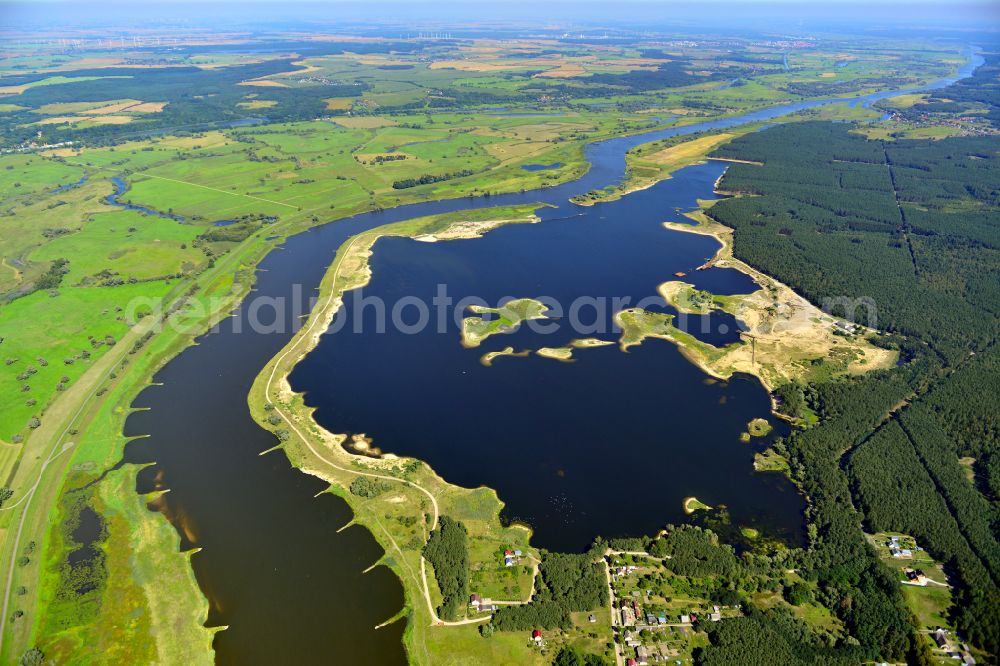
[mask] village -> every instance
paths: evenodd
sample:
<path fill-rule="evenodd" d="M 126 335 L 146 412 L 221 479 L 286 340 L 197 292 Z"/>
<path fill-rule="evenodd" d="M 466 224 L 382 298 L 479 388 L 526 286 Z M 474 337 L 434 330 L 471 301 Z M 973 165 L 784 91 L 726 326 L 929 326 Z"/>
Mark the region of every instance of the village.
<path fill-rule="evenodd" d="M 950 623 L 951 587 L 943 566 L 935 561 L 912 536 L 898 533 L 878 533 L 867 537 L 869 542 L 873 544 L 884 562 L 899 574 L 899 581 L 908 604 L 917 618 L 921 633 L 926 636 L 933 646 L 931 653 L 936 663 L 969 666 L 977 665 L 977 660 L 972 650 Z"/>
<path fill-rule="evenodd" d="M 570 632 L 542 627 L 524 628 L 524 645 L 544 656 L 576 643 L 583 634 L 608 636 L 606 659 L 613 654 L 616 666 L 683 665 L 694 663 L 699 649 L 708 646 L 711 627 L 716 623 L 744 615 L 740 599 L 721 596 L 712 576 L 683 576 L 673 570 L 670 555 L 659 557 L 643 550 L 627 551 L 608 548 L 602 558 L 608 586 L 608 605 L 574 616 L 575 628 Z M 933 663 L 971 665 L 984 662 L 950 623 L 951 589 L 943 566 L 935 561 L 914 538 L 904 534 L 878 533 L 867 537 L 883 561 L 896 573 L 905 598 L 918 621 L 919 631 L 927 639 Z M 527 597 L 520 600 L 496 599 L 476 591 L 469 596 L 467 618 L 485 620 L 495 614 L 502 606 L 529 604 L 538 583 L 536 579 Z M 524 575 L 528 576 L 535 557 L 518 549 L 505 547 L 494 554 L 497 571 L 524 569 Z"/>
<path fill-rule="evenodd" d="M 651 587 L 646 584 L 653 576 L 663 576 L 666 572 L 664 565 L 666 558 L 656 558 L 644 553 L 609 551 L 605 558 L 608 571 L 616 660 L 619 666 L 644 666 L 650 664 L 693 664 L 692 652 L 695 648 L 707 644 L 707 637 L 701 629 L 707 623 L 719 622 L 725 617 L 735 617 L 741 614 L 738 606 L 723 606 L 698 597 L 694 589 L 685 587 L 679 578 L 668 578 L 674 585 Z M 670 596 L 663 594 L 669 590 Z"/>
<path fill-rule="evenodd" d="M 740 615 L 739 606 L 722 606 L 691 595 L 664 597 L 661 593 L 645 586 L 644 577 L 662 575 L 667 572 L 663 565 L 665 559 L 638 552 L 620 552 L 608 550 L 603 559 L 608 582 L 609 602 L 607 607 L 580 614 L 580 624 L 610 631 L 616 666 L 642 666 L 650 664 L 692 664 L 692 650 L 707 643 L 707 635 L 700 629 L 704 624 Z M 495 613 L 501 606 L 520 605 L 527 601 L 497 600 L 474 591 L 469 597 L 468 618 L 484 618 Z M 565 632 L 533 628 L 526 632 L 526 644 L 544 653 L 555 645 L 565 644 Z M 514 568 L 533 558 L 517 549 L 504 549 L 502 557 L 503 569 Z M 678 589 L 684 585 L 677 581 Z M 610 613 L 610 628 L 607 622 Z"/>

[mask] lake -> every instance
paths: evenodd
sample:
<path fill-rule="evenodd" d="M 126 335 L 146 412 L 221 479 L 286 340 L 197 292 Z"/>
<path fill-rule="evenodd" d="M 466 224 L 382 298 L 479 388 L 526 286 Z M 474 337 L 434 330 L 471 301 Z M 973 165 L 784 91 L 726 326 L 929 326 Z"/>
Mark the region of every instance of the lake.
<path fill-rule="evenodd" d="M 490 486 L 507 502 L 506 517 L 532 525 L 534 545 L 553 550 L 583 551 L 596 536 L 649 535 L 671 522 L 683 521 L 682 498 L 694 495 L 711 505 L 726 504 L 735 521 L 799 544 L 804 504 L 784 476 L 752 472 L 754 446 L 738 441 L 749 420 L 770 414 L 770 398 L 755 379 L 740 376 L 728 382 L 712 382 L 668 341 L 651 340 L 622 354 L 616 345 L 577 350 L 571 363 L 538 357 L 495 359 L 489 368 L 480 363 L 482 354 L 512 345 L 516 350 L 563 346 L 581 336 L 614 341 L 612 298 L 627 305 L 651 298 L 659 302 L 658 310 L 673 312 L 657 297 L 656 286 L 681 271 L 698 287 L 722 294 L 747 293 L 756 287 L 746 275 L 730 269 L 695 270 L 719 248 L 715 239 L 664 229 L 663 220 L 685 220 L 674 208 L 695 209 L 697 199 L 713 199 L 713 185 L 725 167 L 719 162 L 686 168 L 653 187 L 605 204 L 541 209 L 541 224 L 507 226 L 478 239 L 427 244 L 403 238 L 382 238 L 374 248 L 371 285 L 347 294 L 340 320 L 289 377 L 294 391 L 304 391 L 319 423 L 334 432 L 365 433 L 380 450 L 423 459 L 448 481 L 464 486 Z M 385 333 L 376 333 L 378 310 L 366 306 L 359 321 L 353 314 L 362 299 L 382 299 L 388 311 L 403 298 L 431 303 L 441 284 L 456 302 L 473 297 L 495 306 L 503 297 L 550 297 L 567 311 L 575 299 L 586 298 L 578 319 L 588 327 L 575 333 L 567 316 L 557 321 L 553 332 L 533 332 L 527 324 L 512 334 L 493 335 L 473 350 L 462 347 L 454 309 L 446 309 L 447 329 L 385 326 Z M 726 317 L 687 317 L 690 332 L 717 345 L 739 340 L 735 319 Z M 417 322 L 415 309 L 406 323 Z"/>
<path fill-rule="evenodd" d="M 357 526 L 338 532 L 352 517 L 346 501 L 323 492 L 326 484 L 291 467 L 281 452 L 260 456 L 278 442 L 252 420 L 245 400 L 256 373 L 287 344 L 300 320 L 291 306 L 281 313 L 284 325 L 265 334 L 240 325 L 250 306 L 250 298 L 214 330 L 166 364 L 136 399 L 126 427 L 126 462 L 150 464 L 139 473 L 138 492 L 170 488 L 158 505 L 182 535 L 182 549 L 201 548 L 190 558 L 197 580 L 210 604 L 209 626 L 227 626 L 214 640 L 218 663 L 328 663 L 334 653 L 342 663 L 404 664 L 403 620 L 374 630 L 403 606 L 400 581 L 384 566 L 364 573 L 383 553 L 369 532 Z M 453 417 L 466 425 L 461 441 L 469 446 L 484 429 L 506 429 L 513 448 L 524 452 L 523 439 L 547 420 L 562 421 L 569 436 L 578 436 L 584 423 L 598 426 L 605 437 L 589 444 L 603 455 L 577 456 L 570 443 L 552 442 L 553 454 L 538 450 L 519 456 L 527 471 L 519 488 L 506 471 L 502 499 L 535 519 L 539 539 L 577 544 L 588 531 L 581 482 L 601 459 L 603 471 L 591 494 L 628 495 L 633 485 L 661 486 L 662 493 L 647 489 L 620 524 L 621 530 L 641 532 L 676 515 L 675 485 L 690 482 L 668 471 L 679 457 L 702 455 L 704 447 L 729 446 L 732 424 L 766 409 L 764 392 L 751 380 L 737 378 L 725 387 L 707 384 L 698 370 L 679 361 L 671 344 L 654 340 L 623 354 L 613 347 L 581 350 L 574 365 L 538 358 L 498 360 L 492 368 L 478 370 L 477 399 L 463 403 L 482 414 L 483 404 L 497 403 L 491 422 L 473 422 L 458 412 Z M 533 192 L 422 203 L 341 219 L 290 238 L 258 266 L 254 295 L 287 299 L 303 312 L 338 248 L 353 235 L 384 224 L 440 212 L 520 203 L 553 202 L 565 211 L 568 198 L 621 181 L 626 150 L 648 141 L 775 118 L 797 110 L 843 101 L 829 98 L 774 107 L 742 116 L 603 141 L 586 147 L 590 170 L 577 181 Z M 425 261 L 411 283 L 422 289 L 441 274 L 457 280 L 450 286 L 459 291 L 492 287 L 521 297 L 537 290 L 570 290 L 586 271 L 559 261 L 560 247 L 575 247 L 573 256 L 582 257 L 588 234 L 611 221 L 596 207 L 590 220 L 547 221 L 539 225 L 498 229 L 482 239 L 410 249 L 407 241 L 380 243 L 374 258 L 376 288 L 398 291 L 399 271 Z M 714 492 L 724 493 L 727 483 L 757 484 L 775 478 L 776 488 L 754 490 L 730 508 L 748 518 L 761 508 L 755 502 L 798 502 L 776 475 L 755 475 L 746 468 L 749 450 L 732 447 L 732 460 L 714 458 L 691 484 L 709 497 L 705 475 L 719 476 Z M 402 435 L 420 433 L 421 422 L 409 419 L 414 407 L 379 399 L 370 412 L 346 415 L 351 422 L 339 421 L 334 402 L 327 399 L 323 419 L 336 429 L 359 428 L 405 447 L 433 452 L 431 443 Z M 663 264 L 642 262 L 642 274 L 632 281 L 610 276 L 629 293 L 643 293 L 670 276 L 677 262 L 691 266 L 714 249 L 708 240 L 656 229 L 658 248 L 670 251 Z M 426 380 L 454 394 L 462 380 L 445 376 L 475 367 L 476 354 L 457 356 L 454 330 L 435 338 L 428 351 L 455 365 L 434 366 Z M 521 384 L 554 380 L 562 411 L 519 414 L 499 407 L 514 406 Z M 579 499 L 566 526 L 531 498 L 533 480 L 547 475 L 548 483 Z M 549 244 L 545 283 L 530 284 L 530 274 L 518 275 L 519 262 L 537 267 L 542 259 L 517 234 L 562 234 Z M 434 459 L 449 482 L 485 483 L 492 470 L 472 468 L 467 454 L 450 464 L 439 451 Z M 517 250 L 508 257 L 485 257 L 483 268 L 432 266 L 429 262 L 455 252 L 456 261 L 472 261 L 479 245 Z M 724 424 L 698 423 L 679 408 L 687 401 L 700 406 L 726 398 Z M 639 439 L 665 469 L 638 469 L 614 464 Z M 402 368 L 413 367 L 416 345 L 373 340 L 393 352 Z M 730 274 L 713 270 L 691 277 L 710 290 L 724 290 Z M 622 399 L 619 372 L 641 380 L 649 392 L 631 391 Z M 390 381 L 418 382 L 383 368 L 364 367 L 370 378 L 385 371 Z M 595 248 L 593 269 L 609 276 L 608 257 Z M 536 343 L 520 333 L 495 338 L 521 346 Z M 324 392 L 344 389 L 317 385 L 310 399 L 319 403 Z M 966 77 L 982 59 L 976 54 L 958 74 Z M 642 252 L 624 239 L 615 252 Z M 646 237 L 645 222 L 637 222 L 632 237 Z M 665 220 L 674 214 L 669 205 L 655 205 Z M 566 280 L 552 280 L 557 265 L 565 270 Z M 578 386 L 570 379 L 583 376 L 594 385 Z M 330 354 L 323 348 L 310 363 L 317 363 Z M 306 365 L 295 376 L 303 383 L 309 370 Z M 596 515 L 593 525 L 607 525 L 605 516 Z"/>

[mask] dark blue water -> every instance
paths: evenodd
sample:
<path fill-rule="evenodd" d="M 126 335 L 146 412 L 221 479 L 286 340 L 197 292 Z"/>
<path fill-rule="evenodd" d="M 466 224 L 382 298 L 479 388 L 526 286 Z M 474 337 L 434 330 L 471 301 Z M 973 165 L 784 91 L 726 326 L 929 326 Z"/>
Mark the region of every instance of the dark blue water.
<path fill-rule="evenodd" d="M 121 177 L 112 177 L 111 180 L 117 190 L 114 193 L 105 197 L 105 203 L 114 206 L 158 217 L 180 221 L 185 219 L 181 216 L 159 211 L 139 205 L 121 202 L 120 199 L 127 189 L 127 183 Z"/>
<path fill-rule="evenodd" d="M 115 187 L 115 192 L 104 199 L 105 203 L 128 210 L 136 211 L 145 214 L 181 222 L 186 221 L 184 217 L 176 214 L 160 211 L 136 204 L 121 202 L 121 198 L 127 190 L 127 183 L 122 177 L 112 177 L 111 180 Z M 222 227 L 234 224 L 237 220 L 221 220 L 210 223 L 213 225 L 211 226 Z M 85 178 L 78 183 L 74 184 L 70 187 L 74 187 L 83 183 L 87 179 Z M 64 185 L 62 189 L 68 187 Z"/>
<path fill-rule="evenodd" d="M 546 165 L 540 164 L 532 164 L 522 165 L 522 169 L 529 171 L 536 171 L 556 169 L 562 166 L 562 163 L 557 162 L 550 164 Z"/>
<path fill-rule="evenodd" d="M 652 340 L 623 354 L 616 345 L 575 351 L 575 362 L 566 363 L 540 357 L 495 359 L 490 368 L 480 363 L 482 354 L 512 345 L 517 350 L 564 346 L 574 338 L 593 337 L 617 341 L 612 319 L 617 310 L 649 299 L 659 304 L 646 309 L 671 311 L 657 295 L 656 287 L 681 270 L 694 285 L 721 294 L 747 293 L 756 287 L 746 275 L 730 269 L 695 270 L 719 248 L 714 239 L 664 229 L 663 220 L 685 220 L 675 209 L 692 209 L 698 199 L 714 199 L 713 184 L 726 167 L 719 162 L 685 168 L 656 186 L 589 209 L 569 204 L 541 211 L 541 224 L 504 227 L 474 241 L 428 244 L 400 238 L 384 238 L 375 245 L 370 286 L 348 294 L 340 317 L 317 348 L 298 365 L 290 378 L 294 391 L 304 391 L 319 423 L 334 432 L 366 433 L 381 450 L 423 459 L 450 482 L 465 486 L 489 485 L 507 503 L 506 516 L 532 525 L 535 545 L 554 550 L 583 550 L 596 536 L 649 535 L 670 522 L 683 522 L 682 499 L 693 494 L 711 505 L 726 504 L 734 521 L 799 544 L 804 504 L 784 476 L 752 472 L 755 447 L 738 441 L 748 421 L 769 414 L 769 396 L 754 379 L 740 377 L 725 383 L 711 383 L 668 342 Z M 431 303 L 442 284 L 456 303 L 474 298 L 495 306 L 505 297 L 545 297 L 565 309 L 547 332 L 524 325 L 512 334 L 491 336 L 475 350 L 462 347 L 455 309 L 443 310 L 448 325 L 414 331 L 388 326 L 379 334 L 377 309 L 359 305 L 378 296 L 390 312 L 403 298 Z M 732 316 L 687 317 L 692 332 L 719 345 L 739 340 Z M 578 318 L 569 311 L 573 303 L 582 303 Z M 418 323 L 414 308 L 404 324 Z M 571 319 L 585 326 L 574 330 Z"/>
<path fill-rule="evenodd" d="M 226 125 L 230 128 L 239 128 L 255 126 L 263 124 L 267 122 L 268 118 L 246 118 L 242 119 L 236 120 L 227 123 Z"/>
<path fill-rule="evenodd" d="M 84 176 L 76 182 L 62 185 L 50 191 L 51 194 L 55 194 L 69 190 L 74 189 L 81 186 L 87 182 L 89 176 Z"/>
<path fill-rule="evenodd" d="M 165 365 L 136 400 L 125 427 L 126 436 L 147 436 L 128 442 L 125 461 L 148 464 L 139 475 L 138 491 L 169 488 L 158 506 L 179 530 L 183 548 L 201 548 L 190 558 L 197 579 L 210 604 L 209 626 L 229 626 L 214 639 L 219 664 L 336 663 L 404 664 L 403 621 L 375 631 L 374 627 L 401 609 L 404 595 L 398 579 L 384 566 L 362 573 L 384 553 L 368 532 L 359 527 L 337 531 L 352 518 L 347 503 L 323 491 L 327 484 L 292 467 L 280 452 L 260 456 L 277 444 L 275 437 L 252 422 L 245 399 L 257 372 L 289 341 L 337 249 L 354 234 L 388 223 L 441 212 L 506 204 L 551 201 L 563 206 L 570 197 L 619 182 L 624 172 L 624 152 L 635 145 L 667 137 L 773 118 L 804 108 L 843 100 L 834 99 L 788 105 L 728 119 L 600 142 L 586 148 L 590 171 L 575 182 L 530 193 L 423 203 L 338 220 L 290 238 L 258 266 L 254 296 L 281 299 L 290 305 L 279 313 L 281 326 L 258 332 L 243 325 L 253 300 L 243 301 L 231 317 Z M 677 352 L 668 342 L 650 341 L 624 356 L 612 347 L 579 351 L 577 363 L 564 365 L 547 359 L 498 359 L 488 382 L 465 386 L 485 403 L 513 399 L 496 394 L 518 392 L 525 383 L 548 380 L 565 369 L 587 373 L 589 385 L 559 377 L 553 388 L 580 398 L 579 408 L 562 412 L 494 413 L 492 420 L 466 424 L 463 442 L 470 447 L 484 430 L 504 430 L 514 444 L 541 421 L 584 419 L 609 432 L 596 415 L 619 427 L 597 445 L 603 453 L 603 477 L 592 493 L 628 495 L 635 485 L 671 486 L 688 482 L 670 471 L 676 460 L 699 453 L 715 425 L 673 418 L 683 400 L 734 402 L 749 415 L 762 413 L 764 394 L 751 380 L 736 379 L 725 388 L 708 385 L 694 366 L 673 362 Z M 630 447 L 634 429 L 647 432 L 650 420 L 657 420 L 664 443 L 647 445 L 671 450 L 657 465 L 617 466 L 617 455 Z M 592 473 L 596 458 L 587 456 L 577 465 L 561 444 L 556 458 L 542 449 L 520 456 L 532 479 L 543 478 L 537 467 L 548 465 L 572 479 Z M 645 530 L 646 513 L 674 512 L 673 490 L 646 506 L 636 503 L 621 515 L 622 530 Z M 646 367 L 645 392 L 622 405 L 614 393 L 621 390 L 617 367 L 634 362 Z M 464 368 L 429 366 L 422 392 L 453 390 L 458 374 L 475 364 Z M 409 407 L 377 401 L 378 414 L 354 416 L 371 433 L 384 421 L 406 417 Z M 390 244 L 381 243 L 373 259 L 378 283 L 392 286 Z M 510 230 L 500 228 L 483 239 L 430 246 L 434 250 L 501 241 Z M 524 228 L 546 234 L 549 227 L 586 241 L 569 220 Z M 726 274 L 714 270 L 687 277 L 716 292 Z M 388 362 L 365 368 L 385 384 L 401 381 Z M 711 460 L 722 471 L 752 476 L 742 460 Z M 419 446 L 420 421 L 404 423 L 409 446 Z M 564 267 L 568 279 L 580 274 L 580 267 L 564 265 L 555 251 L 549 260 Z M 505 489 L 508 501 L 527 494 L 525 487 Z M 453 347 L 458 342 L 452 334 L 438 336 L 437 344 Z M 567 541 L 583 531 L 573 523 L 565 527 Z M 456 288 L 479 269 L 468 265 Z M 443 418 L 465 419 L 457 406 Z M 492 461 L 504 456 L 502 450 L 483 453 Z M 686 235 L 662 233 L 678 243 Z M 477 471 L 485 478 L 490 472 L 484 462 Z M 468 408 L 482 409 L 467 396 Z M 784 491 L 758 493 L 768 498 Z M 706 244 L 692 251 L 711 252 Z M 667 265 L 660 279 L 670 279 Z"/>

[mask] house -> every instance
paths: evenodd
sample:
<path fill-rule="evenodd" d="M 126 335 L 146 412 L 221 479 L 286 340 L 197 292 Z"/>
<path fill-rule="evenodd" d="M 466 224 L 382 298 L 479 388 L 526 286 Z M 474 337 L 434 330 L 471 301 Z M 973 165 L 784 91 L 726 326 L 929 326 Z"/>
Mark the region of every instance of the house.
<path fill-rule="evenodd" d="M 636 647 L 636 655 L 637 653 L 636 661 L 639 666 L 645 666 L 648 662 L 648 649 L 644 646 L 641 645 Z"/>
<path fill-rule="evenodd" d="M 493 602 L 486 601 L 479 606 L 478 611 L 485 613 L 489 612 L 490 613 L 497 611 L 497 607 Z"/>
<path fill-rule="evenodd" d="M 977 662 L 973 656 L 967 651 L 962 653 L 962 661 L 964 666 L 975 666 Z"/>
<path fill-rule="evenodd" d="M 939 648 L 944 648 L 947 644 L 947 631 L 944 629 L 939 627 L 936 631 L 931 634 L 934 641 Z"/>
<path fill-rule="evenodd" d="M 686 615 L 680 615 L 679 621 L 683 624 L 687 624 L 691 622 L 691 616 L 684 614 Z"/>
<path fill-rule="evenodd" d="M 478 608 L 482 602 L 482 598 L 479 594 L 473 593 L 471 596 L 469 605 L 474 608 Z"/>
<path fill-rule="evenodd" d="M 515 561 L 513 557 L 505 557 L 504 564 L 505 562 L 505 567 L 510 567 L 514 565 Z"/>
<path fill-rule="evenodd" d="M 721 621 L 722 617 L 721 616 L 721 612 L 717 611 L 715 611 L 709 615 L 709 619 L 714 622 L 716 622 Z"/>
<path fill-rule="evenodd" d="M 541 644 L 543 640 L 541 631 L 537 629 L 532 631 L 532 640 L 537 644 Z"/>
<path fill-rule="evenodd" d="M 514 550 L 513 553 L 515 557 L 521 557 L 522 555 L 522 551 L 520 550 Z"/>
<path fill-rule="evenodd" d="M 667 619 L 665 615 L 664 614 L 660 614 L 657 618 L 658 624 L 663 625 L 667 624 Z"/>
<path fill-rule="evenodd" d="M 890 553 L 894 558 L 912 558 L 912 549 L 903 548 L 900 543 L 898 537 L 891 537 L 890 541 L 888 545 Z"/>
<path fill-rule="evenodd" d="M 919 570 L 906 570 L 905 573 L 907 577 L 908 581 L 916 585 L 925 585 L 927 581 L 926 577 L 923 571 L 918 569 Z"/>
<path fill-rule="evenodd" d="M 625 664 L 626 662 L 626 666 L 636 666 L 636 660 L 632 658 L 627 658 Z"/>
<path fill-rule="evenodd" d="M 590 614 L 588 618 L 588 621 L 591 623 L 595 623 L 596 621 L 596 617 L 594 614 Z"/>

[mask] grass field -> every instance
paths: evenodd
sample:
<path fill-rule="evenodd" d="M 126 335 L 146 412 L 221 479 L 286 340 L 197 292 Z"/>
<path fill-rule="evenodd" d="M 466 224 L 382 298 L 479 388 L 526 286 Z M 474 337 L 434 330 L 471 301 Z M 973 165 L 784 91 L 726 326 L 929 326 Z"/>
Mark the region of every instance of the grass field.
<path fill-rule="evenodd" d="M 178 224 L 172 220 L 147 215 L 135 211 L 125 210 L 118 212 L 95 214 L 79 232 L 56 238 L 29 255 L 29 260 L 44 262 L 63 257 L 73 257 L 64 280 L 75 286 L 105 270 L 118 274 L 125 278 L 144 280 L 190 271 L 205 261 L 205 255 L 191 244 L 201 231 L 195 226 Z"/>
<path fill-rule="evenodd" d="M 98 616 L 86 615 L 94 604 L 62 608 L 60 626 L 48 625 L 38 595 L 57 586 L 66 549 L 55 534 L 62 524 L 48 513 L 71 479 L 100 473 L 119 461 L 125 441 L 121 431 L 132 400 L 158 367 L 192 341 L 195 335 L 225 313 L 250 288 L 243 268 L 256 263 L 270 245 L 258 236 L 196 277 L 202 309 L 178 311 L 172 318 L 189 326 L 168 327 L 144 346 L 142 355 L 128 353 L 142 337 L 143 324 L 130 331 L 51 406 L 50 416 L 25 444 L 25 453 L 12 486 L 16 491 L 10 507 L 20 511 L 0 511 L 0 526 L 8 536 L 8 549 L 0 561 L 11 570 L 14 588 L 25 587 L 26 595 L 17 597 L 12 607 L 25 612 L 25 621 L 6 624 L 3 651 L 18 655 L 25 645 L 45 645 L 54 650 L 71 649 L 93 623 L 148 622 L 149 632 L 117 633 L 122 642 L 112 648 L 120 655 L 145 655 L 155 648 L 154 662 L 207 663 L 211 661 L 210 633 L 200 627 L 206 603 L 194 580 L 186 556 L 177 552 L 177 533 L 162 517 L 145 509 L 145 501 L 134 493 L 134 468 L 125 467 L 102 481 L 91 504 L 101 508 L 109 536 L 106 542 L 107 562 L 136 605 L 130 608 L 105 604 Z M 25 567 L 13 567 L 11 549 L 35 540 L 39 556 Z M 170 299 L 176 299 L 192 286 L 181 281 L 174 284 Z M 101 625 L 110 635 L 118 631 L 114 626 Z M 122 558 L 130 552 L 127 569 Z M 245 276 L 237 283 L 233 277 L 238 274 Z M 35 562 L 50 564 L 40 568 Z"/>
<path fill-rule="evenodd" d="M 113 288 L 87 287 L 63 290 L 54 298 L 42 291 L 17 299 L 0 310 L 0 335 L 3 339 L 4 368 L 0 378 L 0 389 L 9 397 L 0 413 L 0 425 L 5 441 L 11 441 L 16 435 L 27 436 L 27 422 L 34 416 L 44 417 L 45 406 L 59 392 L 58 385 L 70 385 L 117 340 L 130 328 L 125 318 L 125 310 L 135 298 L 162 296 L 170 287 L 161 281 L 149 283 L 128 284 Z M 52 326 L 54 312 L 59 312 L 59 326 Z"/>
<path fill-rule="evenodd" d="M 903 596 L 916 619 L 916 625 L 923 634 L 922 640 L 926 640 L 932 648 L 933 662 L 941 664 L 954 663 L 950 656 L 936 647 L 927 633 L 940 627 L 945 628 L 953 637 L 956 631 L 951 619 L 953 608 L 952 594 L 945 568 L 941 563 L 936 561 L 909 535 L 892 532 L 881 532 L 865 536 L 875 548 L 883 562 L 893 571 L 899 581 Z M 897 537 L 902 549 L 910 550 L 909 557 L 894 557 L 888 548 L 890 537 Z M 927 580 L 922 586 L 907 583 L 906 571 L 922 571 Z"/>

